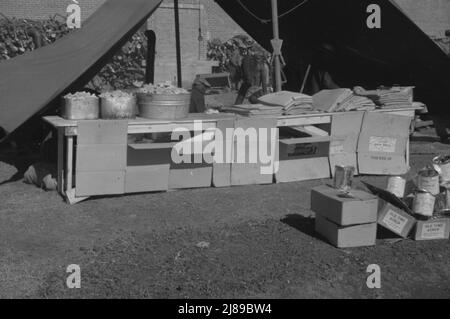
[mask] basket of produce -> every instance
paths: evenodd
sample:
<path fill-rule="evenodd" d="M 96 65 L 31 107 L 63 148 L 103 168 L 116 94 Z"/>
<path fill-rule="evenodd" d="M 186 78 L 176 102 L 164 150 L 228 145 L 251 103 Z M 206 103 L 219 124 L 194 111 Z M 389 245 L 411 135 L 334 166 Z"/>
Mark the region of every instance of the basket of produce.
<path fill-rule="evenodd" d="M 86 92 L 78 92 L 74 94 L 68 94 L 63 97 L 63 105 L 61 111 L 61 115 L 64 119 L 75 120 L 84 120 L 99 119 L 99 99 L 96 95 Z"/>
<path fill-rule="evenodd" d="M 154 85 L 150 84 L 143 87 L 137 92 L 137 100 L 139 112 L 139 116 L 146 118 L 168 120 L 173 120 L 185 118 L 187 117 L 189 113 L 190 99 L 191 95 L 187 90 L 175 87 L 168 83 L 164 83 L 162 84 Z"/>
<path fill-rule="evenodd" d="M 136 97 L 132 94 L 121 91 L 113 91 L 100 94 L 101 108 L 100 106 L 101 119 L 135 119 L 137 111 L 136 102 Z"/>

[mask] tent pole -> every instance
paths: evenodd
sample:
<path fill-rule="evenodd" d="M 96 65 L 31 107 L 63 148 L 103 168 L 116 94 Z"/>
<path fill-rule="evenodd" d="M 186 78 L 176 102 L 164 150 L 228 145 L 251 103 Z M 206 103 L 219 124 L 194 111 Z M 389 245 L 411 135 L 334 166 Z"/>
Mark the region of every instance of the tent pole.
<path fill-rule="evenodd" d="M 176 48 L 177 71 L 177 83 L 178 87 L 182 87 L 182 78 L 181 57 L 181 53 L 180 34 L 179 13 L 179 2 L 178 0 L 174 0 L 174 4 L 175 24 Z"/>
<path fill-rule="evenodd" d="M 276 86 L 275 91 L 279 92 L 282 88 L 281 69 L 281 63 L 280 59 L 281 55 L 281 46 L 282 42 L 279 38 L 279 34 L 278 11 L 278 0 L 271 0 L 272 6 L 272 11 L 273 33 L 274 37 L 272 41 L 272 45 L 274 49 L 274 56 L 275 78 L 275 82 Z"/>

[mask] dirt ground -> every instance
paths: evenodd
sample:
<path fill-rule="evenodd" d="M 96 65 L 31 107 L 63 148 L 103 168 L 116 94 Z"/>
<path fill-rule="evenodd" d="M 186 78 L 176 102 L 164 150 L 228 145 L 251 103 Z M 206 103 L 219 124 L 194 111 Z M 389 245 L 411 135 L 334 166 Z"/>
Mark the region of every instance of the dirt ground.
<path fill-rule="evenodd" d="M 373 247 L 339 250 L 326 243 L 314 234 L 314 216 L 310 209 L 310 189 L 329 180 L 259 186 L 236 187 L 220 189 L 215 188 L 92 199 L 70 207 L 54 192 L 46 192 L 21 182 L 20 173 L 30 160 L 3 155 L 0 160 L 0 297 L 5 298 L 208 298 L 444 298 L 450 297 L 450 241 L 416 242 L 412 240 L 398 240 L 382 239 Z M 413 171 L 423 166 L 436 154 L 450 152 L 450 146 L 441 144 L 426 134 L 414 138 L 411 149 L 411 162 Z M 66 266 L 77 263 L 81 268 L 81 289 L 67 289 L 66 284 Z M 378 264 L 381 269 L 381 289 L 368 289 L 366 267 L 371 264 Z M 385 177 L 363 177 L 357 178 L 383 186 Z"/>

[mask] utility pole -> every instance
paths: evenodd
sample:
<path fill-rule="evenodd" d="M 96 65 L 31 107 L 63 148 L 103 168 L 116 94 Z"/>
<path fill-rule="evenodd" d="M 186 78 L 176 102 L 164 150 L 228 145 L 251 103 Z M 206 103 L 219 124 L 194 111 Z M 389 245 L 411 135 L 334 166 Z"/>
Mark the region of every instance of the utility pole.
<path fill-rule="evenodd" d="M 272 6 L 272 11 L 273 33 L 273 40 L 271 41 L 273 49 L 274 68 L 275 84 L 276 85 L 275 90 L 277 92 L 281 91 L 282 87 L 281 68 L 281 53 L 282 41 L 279 37 L 279 32 L 278 9 L 278 0 L 271 0 Z"/>
<path fill-rule="evenodd" d="M 174 0 L 174 4 L 175 24 L 175 29 L 176 45 L 176 49 L 177 71 L 177 83 L 178 87 L 182 88 L 182 77 L 181 56 L 181 52 L 180 33 L 179 12 L 179 2 L 178 0 Z"/>

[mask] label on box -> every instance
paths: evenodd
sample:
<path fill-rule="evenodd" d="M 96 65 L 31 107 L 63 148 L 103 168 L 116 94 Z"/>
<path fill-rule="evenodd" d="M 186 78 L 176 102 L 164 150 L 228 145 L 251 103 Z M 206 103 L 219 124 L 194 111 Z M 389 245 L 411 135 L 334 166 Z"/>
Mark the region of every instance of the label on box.
<path fill-rule="evenodd" d="M 388 211 L 382 221 L 385 224 L 393 231 L 399 234 L 401 234 L 408 221 L 408 219 L 392 210 L 388 210 Z"/>
<path fill-rule="evenodd" d="M 330 148 L 330 154 L 332 155 L 341 154 L 345 153 L 344 147 L 345 146 L 341 144 L 339 145 L 331 145 Z"/>
<path fill-rule="evenodd" d="M 381 137 L 371 136 L 369 142 L 369 151 L 372 152 L 377 152 L 394 153 L 395 151 L 397 139 L 388 137 Z"/>
<path fill-rule="evenodd" d="M 421 237 L 425 239 L 444 239 L 445 237 L 445 226 L 446 226 L 444 222 L 433 222 L 429 223 L 425 223 L 422 228 Z"/>

